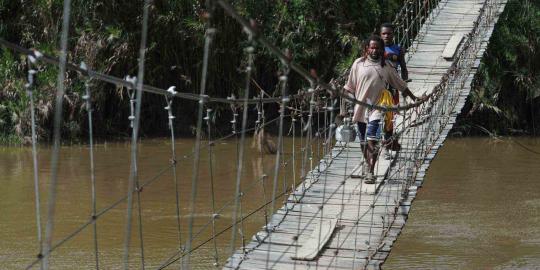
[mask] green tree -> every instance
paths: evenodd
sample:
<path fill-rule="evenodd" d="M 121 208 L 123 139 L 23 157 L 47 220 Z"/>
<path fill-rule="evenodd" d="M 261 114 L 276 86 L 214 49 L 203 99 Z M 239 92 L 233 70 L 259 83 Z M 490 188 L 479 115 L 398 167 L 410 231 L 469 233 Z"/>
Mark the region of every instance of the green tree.
<path fill-rule="evenodd" d="M 459 128 L 473 134 L 483 133 L 502 134 L 524 133 L 536 135 L 540 124 L 540 30 L 540 1 L 510 0 L 496 27 L 487 50 L 477 74 L 476 84 L 470 96 L 470 103 L 466 113 L 459 123 Z"/>
<path fill-rule="evenodd" d="M 391 21 L 403 2 L 399 0 L 326 0 L 318 1 L 296 0 L 235 0 L 231 2 L 245 18 L 254 18 L 262 35 L 280 48 L 290 50 L 296 62 L 307 68 L 314 68 L 324 80 L 328 80 L 346 69 L 357 55 L 359 40 L 366 38 L 382 21 Z M 76 64 L 83 61 L 94 70 L 119 77 L 136 74 L 143 1 L 73 0 L 69 44 L 68 60 Z M 175 84 L 178 91 L 198 93 L 207 8 L 201 0 L 156 0 L 152 4 L 144 84 L 165 88 Z M 6 40 L 53 55 L 58 55 L 58 44 L 62 15 L 62 0 L 11 1 L 0 0 L 0 35 Z M 234 94 L 238 97 L 244 84 L 244 77 L 240 71 L 245 62 L 243 50 L 247 42 L 240 26 L 217 6 L 210 21 L 218 30 L 212 50 L 207 91 L 209 95 L 224 97 Z M 29 114 L 25 88 L 26 58 L 5 50 L 0 50 L 3 83 L 0 96 L 2 137 L 16 138 L 15 142 L 21 142 L 29 133 Z M 129 104 L 126 91 L 113 85 L 93 81 L 94 123 L 97 136 L 123 136 L 129 134 Z M 66 78 L 65 112 L 63 137 L 75 140 L 86 134 L 86 114 L 82 97 L 84 82 L 75 72 L 69 72 Z M 39 134 L 44 139 L 50 138 L 52 103 L 55 90 L 57 67 L 40 64 L 36 85 Z M 165 135 L 168 131 L 163 97 L 152 95 L 144 95 L 141 135 L 156 136 Z M 265 90 L 273 94 L 280 62 L 263 48 L 257 48 L 254 80 Z M 194 122 L 191 112 L 196 110 L 196 103 L 178 100 L 175 107 L 179 133 L 188 135 Z M 305 82 L 291 75 L 291 93 L 306 86 Z M 217 106 L 216 110 L 223 119 L 228 119 L 230 112 L 228 106 Z"/>

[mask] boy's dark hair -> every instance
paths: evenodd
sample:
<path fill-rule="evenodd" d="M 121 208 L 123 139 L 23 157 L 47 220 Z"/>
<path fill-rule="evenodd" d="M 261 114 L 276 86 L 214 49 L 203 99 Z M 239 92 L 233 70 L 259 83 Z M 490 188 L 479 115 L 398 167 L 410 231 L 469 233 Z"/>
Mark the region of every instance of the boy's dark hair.
<path fill-rule="evenodd" d="M 384 28 L 391 28 L 389 29 L 395 30 L 395 26 L 393 24 L 389 23 L 383 23 L 382 25 L 381 23 L 380 29 L 382 30 Z"/>

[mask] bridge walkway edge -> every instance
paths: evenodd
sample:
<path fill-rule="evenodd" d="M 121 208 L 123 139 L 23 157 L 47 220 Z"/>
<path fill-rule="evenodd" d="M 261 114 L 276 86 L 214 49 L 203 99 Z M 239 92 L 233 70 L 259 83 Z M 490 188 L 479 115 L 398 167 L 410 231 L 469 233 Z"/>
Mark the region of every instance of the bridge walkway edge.
<path fill-rule="evenodd" d="M 378 269 L 389 256 L 392 246 L 404 227 L 413 201 L 422 183 L 430 163 L 444 142 L 465 102 L 470 91 L 472 81 L 488 43 L 497 19 L 495 18 L 487 27 L 469 73 L 465 76 L 463 85 L 452 94 L 455 98 L 452 110 L 434 125 L 423 124 L 404 132 L 400 140 L 403 145 L 411 145 L 411 148 L 403 148 L 398 158 L 411 163 L 422 162 L 415 174 L 414 184 L 403 191 L 403 182 L 409 172 L 392 167 L 390 162 L 380 158 L 378 177 L 378 192 L 367 192 L 361 179 L 348 177 L 362 161 L 359 143 L 337 144 L 330 155 L 322 159 L 320 164 L 308 174 L 307 179 L 290 194 L 285 204 L 272 215 L 270 222 L 254 235 L 243 251 L 239 249 L 229 259 L 223 269 Z M 473 29 L 473 22 L 470 18 L 479 17 L 479 9 L 484 1 L 476 0 L 448 0 L 439 2 L 440 8 L 434 20 L 422 27 L 426 29 L 425 34 L 413 44 L 412 56 L 408 60 L 410 74 L 414 80 L 409 87 L 418 95 L 431 90 L 440 82 L 443 73 L 433 71 L 449 69 L 452 63 L 442 59 L 441 54 L 450 37 L 458 32 L 466 34 Z M 301 261 L 292 259 L 321 221 L 335 218 L 338 217 L 338 228 L 316 260 L 312 261 Z M 430 139 L 430 145 L 423 147 L 421 152 L 406 140 L 416 140 L 411 134 Z M 506 0 L 502 0 L 496 14 L 496 18 L 504 9 Z M 433 31 L 445 33 L 433 41 Z M 433 64 L 427 68 L 426 61 Z"/>

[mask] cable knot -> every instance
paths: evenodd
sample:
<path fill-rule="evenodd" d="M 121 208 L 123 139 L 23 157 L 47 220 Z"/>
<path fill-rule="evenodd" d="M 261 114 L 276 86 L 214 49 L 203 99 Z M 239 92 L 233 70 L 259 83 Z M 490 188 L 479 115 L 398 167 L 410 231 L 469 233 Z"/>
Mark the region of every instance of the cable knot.
<path fill-rule="evenodd" d="M 34 64 L 40 59 L 43 57 L 43 54 L 37 50 L 33 49 L 32 52 L 32 54 L 29 54 L 28 57 L 31 63 Z"/>
<path fill-rule="evenodd" d="M 207 103 L 209 100 L 209 96 L 207 95 L 200 95 L 200 98 L 199 103 L 202 104 Z"/>
<path fill-rule="evenodd" d="M 212 109 L 208 108 L 206 111 L 206 115 L 203 119 L 208 122 L 209 120 L 210 122 L 211 116 Z"/>
<path fill-rule="evenodd" d="M 135 88 L 136 86 L 137 81 L 137 77 L 135 76 L 126 75 L 124 79 L 124 81 L 125 81 L 131 85 L 127 85 L 127 88 L 130 90 Z"/>
<path fill-rule="evenodd" d="M 166 90 L 169 95 L 174 96 L 177 94 L 177 91 L 175 91 L 176 87 L 177 86 L 171 86 Z"/>
<path fill-rule="evenodd" d="M 26 87 L 28 91 L 31 91 L 31 87 L 34 83 L 34 76 L 37 72 L 37 71 L 33 69 L 29 69 L 28 72 L 28 83 L 25 84 L 25 89 Z"/>

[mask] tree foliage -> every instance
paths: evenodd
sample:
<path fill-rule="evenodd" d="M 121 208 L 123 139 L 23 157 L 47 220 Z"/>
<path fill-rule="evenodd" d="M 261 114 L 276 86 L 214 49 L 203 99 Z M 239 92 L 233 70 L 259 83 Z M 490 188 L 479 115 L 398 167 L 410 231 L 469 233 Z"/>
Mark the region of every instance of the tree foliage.
<path fill-rule="evenodd" d="M 315 68 L 323 79 L 329 79 L 349 65 L 358 50 L 358 40 L 364 38 L 382 22 L 391 20 L 401 4 L 401 0 L 365 0 L 361 1 L 329 0 L 316 1 L 300 0 L 236 0 L 231 2 L 244 17 L 255 19 L 262 34 L 279 48 L 288 49 L 293 53 L 294 60 L 307 68 Z M 73 0 L 69 44 L 69 61 L 76 63 L 83 61 L 94 70 L 119 77 L 136 74 L 143 1 Z M 205 1 L 189 0 L 155 0 L 151 8 L 145 76 L 145 84 L 166 88 L 173 84 L 182 92 L 198 93 L 206 17 Z M 62 15 L 62 0 L 11 1 L 0 0 L 0 35 L 6 40 L 58 56 L 58 44 Z M 225 97 L 235 93 L 237 97 L 244 84 L 244 77 L 240 71 L 244 62 L 243 47 L 247 46 L 246 36 L 239 24 L 215 7 L 210 23 L 219 30 L 211 53 L 208 87 L 208 95 Z M 25 57 L 3 49 L 0 55 L 2 90 L 0 96 L 1 136 L 21 140 L 29 135 L 28 99 L 23 88 L 26 70 Z M 129 135 L 127 94 L 125 90 L 99 82 L 92 82 L 97 136 Z M 84 136 L 87 123 L 82 97 L 84 81 L 71 71 L 66 78 L 64 137 L 75 139 Z M 38 94 L 37 109 L 41 137 L 50 138 L 52 102 L 55 86 L 57 67 L 42 65 L 36 84 Z M 162 97 L 145 94 L 142 109 L 142 135 L 158 136 L 166 133 L 166 114 L 162 109 L 164 102 Z M 279 61 L 263 48 L 257 48 L 255 80 L 266 92 L 273 93 L 279 68 Z M 179 116 L 179 132 L 185 134 L 190 132 L 189 126 L 195 124 L 191 112 L 197 108 L 193 102 L 177 101 L 175 114 Z M 306 86 L 293 75 L 291 92 Z M 217 107 L 218 118 L 228 113 L 228 107 Z"/>
<path fill-rule="evenodd" d="M 507 5 L 497 24 L 482 63 L 477 73 L 476 84 L 470 96 L 470 103 L 466 113 L 459 123 L 461 129 L 470 133 L 509 134 L 515 133 L 536 134 L 540 124 L 540 2 L 527 0 L 510 0 Z"/>
<path fill-rule="evenodd" d="M 314 68 L 324 81 L 335 77 L 348 68 L 359 52 L 359 42 L 373 32 L 381 22 L 391 21 L 402 4 L 403 0 L 323 0 L 319 1 L 299 0 L 235 0 L 230 2 L 243 17 L 255 19 L 262 35 L 279 48 L 290 50 L 295 61 L 309 69 Z M 474 92 L 470 119 L 477 121 L 494 116 L 504 117 L 505 121 L 488 120 L 495 125 L 509 126 L 516 129 L 530 126 L 531 112 L 524 104 L 536 100 L 538 85 L 538 4 L 527 1 L 511 0 L 498 26 L 488 51 L 488 57 L 480 70 L 479 85 Z M 166 88 L 174 84 L 180 92 L 199 93 L 205 26 L 209 9 L 202 0 L 155 0 L 151 6 L 148 45 L 146 56 L 145 84 Z M 72 0 L 68 61 L 78 64 L 83 61 L 94 70 L 119 77 L 137 74 L 137 63 L 141 26 L 143 1 Z M 58 45 L 62 16 L 62 0 L 9 1 L 0 0 L 0 36 L 9 41 L 53 55 L 58 55 Z M 211 52 L 207 94 L 222 97 L 242 94 L 245 78 L 241 71 L 245 65 L 244 47 L 248 46 L 242 27 L 216 7 L 209 22 L 218 30 Z M 27 69 L 25 57 L 0 48 L 0 136 L 4 141 L 19 142 L 29 141 L 29 101 L 24 87 Z M 126 89 L 92 80 L 95 131 L 99 137 L 124 136 L 129 135 L 129 104 Z M 63 137 L 75 140 L 85 136 L 87 124 L 83 100 L 84 81 L 77 73 L 69 72 L 66 78 L 65 112 Z M 51 138 L 53 102 L 58 67 L 40 64 L 36 85 L 36 107 L 39 135 L 45 139 Z M 142 135 L 151 136 L 167 135 L 167 123 L 163 97 L 148 94 L 143 96 Z M 270 94 L 274 93 L 280 66 L 279 60 L 263 48 L 257 46 L 254 79 L 260 87 Z M 189 135 L 195 122 L 192 112 L 196 111 L 198 105 L 190 101 L 177 100 L 174 104 L 178 133 Z M 230 110 L 227 106 L 215 106 L 218 127 L 228 125 Z M 291 75 L 291 93 L 307 86 L 297 76 Z M 257 93 L 258 87 L 253 87 L 252 93 Z"/>

